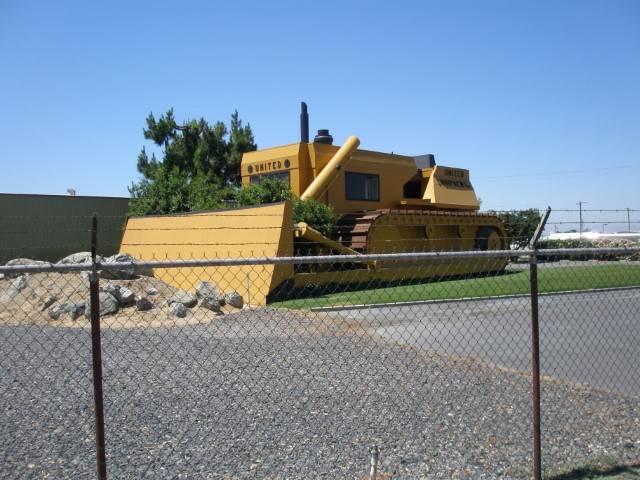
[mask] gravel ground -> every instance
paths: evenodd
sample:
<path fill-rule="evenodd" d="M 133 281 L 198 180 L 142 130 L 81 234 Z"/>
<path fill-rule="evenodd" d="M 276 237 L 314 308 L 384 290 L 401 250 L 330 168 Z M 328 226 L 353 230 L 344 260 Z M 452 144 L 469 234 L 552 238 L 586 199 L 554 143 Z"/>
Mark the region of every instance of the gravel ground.
<path fill-rule="evenodd" d="M 381 470 L 391 478 L 527 478 L 531 453 L 529 378 L 525 375 L 488 367 L 474 361 L 443 356 L 383 340 L 360 323 L 262 308 L 231 314 L 205 324 L 188 324 L 170 328 L 103 329 L 107 453 L 110 478 L 364 478 L 368 471 L 370 446 L 377 443 L 381 450 Z M 95 478 L 89 330 L 82 328 L 0 325 L 0 478 Z M 543 383 L 544 462 L 548 466 L 559 466 L 603 455 L 634 462 L 640 457 L 640 407 L 637 399 L 557 382 Z"/>

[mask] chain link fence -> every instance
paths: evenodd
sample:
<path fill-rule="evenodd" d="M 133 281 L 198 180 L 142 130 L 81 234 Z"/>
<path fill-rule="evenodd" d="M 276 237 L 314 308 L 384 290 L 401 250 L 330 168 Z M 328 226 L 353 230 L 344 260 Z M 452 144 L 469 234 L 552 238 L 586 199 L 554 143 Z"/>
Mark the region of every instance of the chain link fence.
<path fill-rule="evenodd" d="M 103 258 L 96 254 L 96 224 L 83 244 L 94 252 L 71 255 L 56 264 L 17 259 L 0 268 L 0 478 L 96 478 L 124 478 L 527 478 L 543 471 L 546 477 L 565 478 L 585 463 L 613 464 L 619 470 L 640 462 L 640 375 L 638 367 L 640 331 L 640 248 L 636 247 L 396 253 L 326 256 L 202 258 L 196 245 L 178 261 L 159 256 L 143 262 L 126 255 Z M 529 242 L 513 223 L 509 239 L 521 246 Z M 260 244 L 259 230 L 254 237 L 240 240 Z"/>

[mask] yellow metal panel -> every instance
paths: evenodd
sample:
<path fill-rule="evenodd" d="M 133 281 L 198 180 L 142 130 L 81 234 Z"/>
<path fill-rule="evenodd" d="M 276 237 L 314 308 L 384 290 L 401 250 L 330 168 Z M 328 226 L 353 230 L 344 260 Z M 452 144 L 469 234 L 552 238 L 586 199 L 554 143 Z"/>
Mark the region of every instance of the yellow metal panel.
<path fill-rule="evenodd" d="M 309 163 L 307 150 L 304 144 L 297 143 L 278 147 L 264 149 L 259 151 L 244 153 L 241 164 L 241 169 L 242 183 L 246 186 L 250 184 L 250 179 L 252 175 L 259 175 L 283 172 L 289 172 L 292 191 L 299 196 L 310 182 L 312 178 L 312 174 Z"/>
<path fill-rule="evenodd" d="M 358 138 L 354 136 L 350 136 L 345 143 L 334 155 L 300 196 L 301 200 L 314 199 L 319 199 L 321 195 L 325 192 L 334 179 L 344 171 L 348 166 L 351 158 L 360 142 Z"/>
<path fill-rule="evenodd" d="M 401 199 L 404 184 L 416 174 L 417 170 L 413 157 L 363 150 L 356 150 L 347 164 L 333 180 L 329 182 L 327 190 L 320 200 L 330 205 L 336 213 L 344 213 L 354 211 L 396 207 Z M 380 176 L 380 202 L 346 200 L 345 175 L 347 171 L 351 172 L 376 174 Z M 322 144 L 309 144 L 309 154 L 311 166 L 316 175 L 323 170 L 338 150 L 338 146 Z"/>
<path fill-rule="evenodd" d="M 134 217 L 128 220 L 120 250 L 142 260 L 182 259 L 243 258 L 266 256 L 287 256 L 293 254 L 293 229 L 292 206 L 290 201 L 276 204 L 248 208 L 158 216 Z M 283 281 L 293 276 L 292 265 L 263 265 L 257 266 L 215 267 L 187 267 L 155 270 L 155 276 L 177 288 L 193 291 L 200 280 L 212 281 L 223 291 L 235 290 L 244 296 L 245 302 L 257 305 L 264 305 L 269 292 Z"/>
<path fill-rule="evenodd" d="M 404 184 L 410 180 L 417 172 L 416 163 L 406 161 L 406 157 L 379 154 L 374 156 L 365 151 L 357 151 L 345 169 L 331 184 L 328 190 L 328 202 L 337 213 L 343 213 L 364 210 L 371 210 L 389 208 L 394 208 L 398 205 L 402 198 Z M 379 201 L 362 201 L 346 200 L 345 172 L 365 173 L 379 175 L 380 194 Z"/>
<path fill-rule="evenodd" d="M 447 208 L 458 209 L 479 209 L 479 204 L 473 188 L 469 180 L 469 174 L 468 170 L 449 167 L 439 165 L 434 168 L 424 194 L 423 198 L 438 206 Z"/>

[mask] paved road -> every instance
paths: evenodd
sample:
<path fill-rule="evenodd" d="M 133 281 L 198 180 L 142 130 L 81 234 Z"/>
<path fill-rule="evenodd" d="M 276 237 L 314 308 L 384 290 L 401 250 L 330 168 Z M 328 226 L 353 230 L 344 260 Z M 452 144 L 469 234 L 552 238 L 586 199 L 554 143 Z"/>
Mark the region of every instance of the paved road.
<path fill-rule="evenodd" d="M 622 393 L 640 395 L 640 289 L 540 296 L 540 321 L 541 369 L 543 374 Z M 523 297 L 371 308 L 337 312 L 340 316 L 360 321 L 380 335 L 401 343 L 446 353 L 477 358 L 500 366 L 518 370 L 530 370 L 530 305 L 528 297 Z"/>

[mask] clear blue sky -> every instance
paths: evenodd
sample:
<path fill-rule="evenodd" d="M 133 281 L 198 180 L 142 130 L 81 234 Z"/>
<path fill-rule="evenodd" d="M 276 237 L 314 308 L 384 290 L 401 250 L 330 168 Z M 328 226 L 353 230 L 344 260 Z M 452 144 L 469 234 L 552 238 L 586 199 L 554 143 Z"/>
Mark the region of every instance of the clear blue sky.
<path fill-rule="evenodd" d="M 363 148 L 407 154 L 435 153 L 438 162 L 468 169 L 484 208 L 573 207 L 578 200 L 587 201 L 590 208 L 640 207 L 640 1 L 525 1 L 251 2 L 14 1 L 0 3 L 0 192 L 64 194 L 68 186 L 85 195 L 127 195 L 127 185 L 137 179 L 136 156 L 145 142 L 142 135 L 145 116 L 174 107 L 178 120 L 202 116 L 211 121 L 226 120 L 234 109 L 253 127 L 259 148 L 297 141 L 299 101 L 309 103 L 312 129 L 329 128 L 338 143 L 351 134 L 360 136 Z"/>

